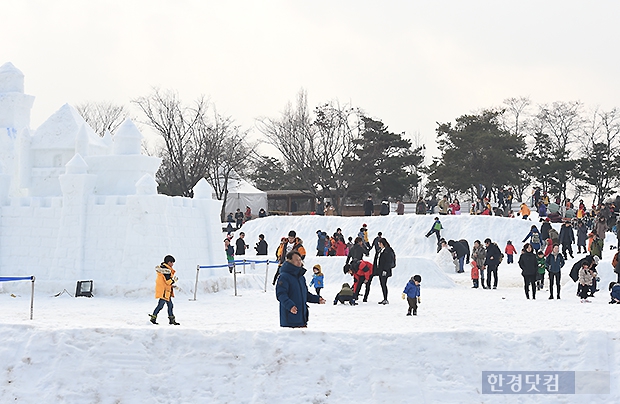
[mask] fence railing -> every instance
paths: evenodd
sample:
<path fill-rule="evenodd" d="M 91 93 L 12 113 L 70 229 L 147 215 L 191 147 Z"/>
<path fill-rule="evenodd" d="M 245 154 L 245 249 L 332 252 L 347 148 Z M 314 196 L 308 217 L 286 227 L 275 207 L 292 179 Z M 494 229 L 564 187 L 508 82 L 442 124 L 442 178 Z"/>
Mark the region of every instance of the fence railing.
<path fill-rule="evenodd" d="M 274 263 L 276 264 L 280 262 L 276 260 L 269 260 L 244 259 L 240 260 L 235 260 L 226 264 L 205 266 L 197 265 L 196 270 L 196 275 L 193 299 L 189 299 L 195 301 L 196 299 L 200 269 L 227 268 L 232 271 L 231 272 L 233 276 L 234 292 L 236 297 L 238 296 L 237 289 L 237 274 L 243 273 L 237 270 L 237 266 L 242 266 L 244 275 L 246 272 L 246 266 L 249 265 L 254 266 L 257 264 L 266 264 L 265 269 L 265 277 L 264 292 L 268 291 L 267 290 L 269 270 L 269 264 Z"/>

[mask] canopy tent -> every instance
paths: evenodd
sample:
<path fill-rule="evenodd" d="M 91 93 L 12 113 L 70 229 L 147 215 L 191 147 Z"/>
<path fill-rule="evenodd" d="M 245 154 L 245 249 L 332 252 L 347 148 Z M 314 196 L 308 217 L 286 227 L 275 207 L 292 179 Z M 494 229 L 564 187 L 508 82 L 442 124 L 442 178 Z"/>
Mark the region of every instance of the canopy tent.
<path fill-rule="evenodd" d="M 234 213 L 239 208 L 244 214 L 247 206 L 250 206 L 253 216 L 257 216 L 260 209 L 263 208 L 266 212 L 268 207 L 267 193 L 258 189 L 243 179 L 234 179 L 230 178 L 228 182 L 228 193 L 226 203 L 225 214 Z"/>

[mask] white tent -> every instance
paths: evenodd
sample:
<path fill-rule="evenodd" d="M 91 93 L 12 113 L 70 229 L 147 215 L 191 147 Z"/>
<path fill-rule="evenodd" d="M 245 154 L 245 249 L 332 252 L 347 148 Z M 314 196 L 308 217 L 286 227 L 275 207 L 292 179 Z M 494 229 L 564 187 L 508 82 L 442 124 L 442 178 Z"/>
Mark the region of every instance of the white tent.
<path fill-rule="evenodd" d="M 257 216 L 260 209 L 263 208 L 266 212 L 268 208 L 267 193 L 258 189 L 246 181 L 241 179 L 234 179 L 230 178 L 228 184 L 228 193 L 225 214 L 232 212 L 234 214 L 238 208 L 244 213 L 248 205 L 251 209 L 253 216 Z"/>

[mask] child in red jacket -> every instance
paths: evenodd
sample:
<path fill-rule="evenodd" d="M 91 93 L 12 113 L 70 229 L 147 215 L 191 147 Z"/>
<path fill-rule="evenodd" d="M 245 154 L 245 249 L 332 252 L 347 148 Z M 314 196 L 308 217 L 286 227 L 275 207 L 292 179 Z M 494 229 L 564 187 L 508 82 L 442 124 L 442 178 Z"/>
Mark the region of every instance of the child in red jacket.
<path fill-rule="evenodd" d="M 471 288 L 478 288 L 479 286 L 479 269 L 475 260 L 471 260 L 470 263 L 472 267 L 471 272 L 471 278 L 473 282 L 473 287 Z"/>
<path fill-rule="evenodd" d="M 512 240 L 508 240 L 505 248 L 505 252 L 507 257 L 507 263 L 509 264 L 513 263 L 513 255 L 517 253 L 517 252 L 511 241 Z"/>

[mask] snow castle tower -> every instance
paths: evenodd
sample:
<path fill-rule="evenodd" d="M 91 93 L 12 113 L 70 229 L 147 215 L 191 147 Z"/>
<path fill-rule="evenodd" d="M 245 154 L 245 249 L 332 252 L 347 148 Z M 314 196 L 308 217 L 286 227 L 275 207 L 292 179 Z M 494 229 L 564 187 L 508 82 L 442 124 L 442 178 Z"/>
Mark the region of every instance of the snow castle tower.
<path fill-rule="evenodd" d="M 24 76 L 22 72 L 9 62 L 0 66 L 0 148 L 3 152 L 3 157 L 0 161 L 0 170 L 10 182 L 9 189 L 9 195 L 19 195 L 19 184 L 16 178 L 18 173 L 20 136 L 28 135 L 31 109 L 33 105 L 35 97 L 24 94 Z"/>

